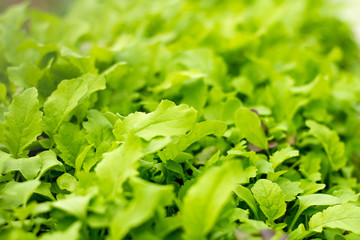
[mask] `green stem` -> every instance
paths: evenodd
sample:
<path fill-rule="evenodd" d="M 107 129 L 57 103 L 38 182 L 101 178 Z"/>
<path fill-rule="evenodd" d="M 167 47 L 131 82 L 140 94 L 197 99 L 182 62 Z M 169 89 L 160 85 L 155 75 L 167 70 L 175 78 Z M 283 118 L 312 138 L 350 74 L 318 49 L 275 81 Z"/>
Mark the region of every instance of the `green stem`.
<path fill-rule="evenodd" d="M 302 210 L 299 206 L 299 208 L 289 227 L 288 232 L 292 231 L 293 228 L 300 215 L 302 214 L 303 210 L 303 208 Z"/>

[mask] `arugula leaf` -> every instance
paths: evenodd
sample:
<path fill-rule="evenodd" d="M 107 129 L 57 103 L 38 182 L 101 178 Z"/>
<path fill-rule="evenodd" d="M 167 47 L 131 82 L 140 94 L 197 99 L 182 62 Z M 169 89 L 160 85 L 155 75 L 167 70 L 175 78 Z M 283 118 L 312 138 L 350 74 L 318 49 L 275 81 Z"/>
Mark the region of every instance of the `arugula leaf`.
<path fill-rule="evenodd" d="M 144 150 L 144 153 L 152 153 L 162 148 L 171 141 L 171 138 L 176 136 L 183 135 L 192 128 L 196 119 L 196 111 L 193 109 L 185 105 L 176 106 L 173 102 L 167 100 L 163 100 L 154 112 L 147 114 L 141 112 L 137 112 L 128 116 L 122 120 L 120 118 L 115 124 L 113 133 L 117 141 L 125 141 L 132 131 L 135 135 L 149 142 L 147 146 Z"/>
<path fill-rule="evenodd" d="M 79 102 L 86 94 L 88 87 L 86 81 L 82 79 L 73 79 L 71 80 L 65 80 L 60 83 L 57 88 L 46 101 L 44 105 L 43 128 L 46 134 L 47 134 L 51 137 L 55 134 L 61 125 L 65 120 L 69 118 L 70 113 L 75 109 Z"/>
<path fill-rule="evenodd" d="M 315 206 L 332 205 L 340 204 L 342 201 L 338 198 L 334 196 L 326 194 L 309 194 L 311 195 L 300 196 L 298 197 L 299 201 L 299 207 L 289 228 L 291 230 L 299 217 L 305 210 L 311 206 Z"/>
<path fill-rule="evenodd" d="M 254 185 L 251 190 L 256 200 L 259 204 L 262 211 L 268 219 L 272 225 L 274 221 L 284 215 L 286 211 L 285 195 L 277 184 L 265 179 L 259 179 Z"/>
<path fill-rule="evenodd" d="M 258 207 L 257 206 L 254 198 L 250 190 L 247 188 L 240 185 L 234 190 L 235 193 L 238 197 L 246 202 L 253 212 L 255 216 L 256 219 L 259 219 L 258 211 Z"/>
<path fill-rule="evenodd" d="M 190 188 L 184 197 L 182 209 L 182 219 L 185 232 L 185 239 L 201 239 L 205 237 L 207 233 L 211 230 L 220 214 L 222 209 L 228 201 L 232 191 L 235 189 L 235 184 L 237 183 L 237 179 L 236 175 L 242 173 L 237 162 L 231 162 L 218 167 L 213 167 L 208 170 L 202 175 L 199 178 Z"/>
<path fill-rule="evenodd" d="M 268 149 L 268 143 L 264 132 L 261 126 L 261 123 L 259 118 L 255 113 L 250 110 L 246 108 L 239 108 L 235 113 L 235 124 L 238 129 L 240 129 L 241 133 L 248 141 L 256 146 L 266 150 Z"/>
<path fill-rule="evenodd" d="M 95 171 L 99 179 L 99 186 L 103 193 L 107 196 L 115 195 L 122 192 L 122 185 L 128 178 L 137 174 L 136 166 L 136 162 L 143 156 L 142 152 L 142 148 L 141 139 L 133 135 L 129 135 L 125 143 L 111 152 L 104 154 L 103 160 L 96 166 Z"/>
<path fill-rule="evenodd" d="M 0 192 L 0 202 L 3 209 L 12 209 L 20 206 L 21 205 L 26 206 L 27 202 L 33 193 L 40 184 L 40 180 L 28 180 L 30 181 L 22 182 L 17 182 L 13 181 L 6 183 L 4 187 Z"/>
<path fill-rule="evenodd" d="M 318 139 L 324 148 L 327 155 L 329 159 L 331 165 L 335 171 L 340 169 L 345 166 L 347 160 L 345 156 L 345 152 L 344 143 L 340 141 L 340 140 L 336 132 L 332 131 L 325 126 L 322 125 L 310 120 L 309 120 L 305 122 L 307 123 L 306 124 L 310 129 L 310 133 Z"/>
<path fill-rule="evenodd" d="M 85 147 L 87 143 L 85 136 L 85 131 L 80 130 L 79 126 L 69 122 L 65 122 L 60 128 L 58 133 L 54 137 L 55 142 L 58 150 L 62 151 L 61 152 L 60 156 L 65 163 L 70 166 L 75 167 L 75 163 L 76 159 Z"/>
<path fill-rule="evenodd" d="M 177 155 L 181 152 L 185 150 L 192 144 L 198 141 L 204 137 L 212 134 L 220 136 L 226 131 L 226 125 L 224 122 L 216 120 L 209 120 L 211 121 L 206 121 L 195 124 L 191 131 L 185 135 L 181 136 L 177 143 L 172 143 L 168 144 L 166 148 L 159 153 L 160 158 L 164 161 L 171 159 L 175 159 Z"/>
<path fill-rule="evenodd" d="M 298 150 L 294 150 L 290 147 L 289 147 L 276 151 L 270 158 L 270 162 L 271 162 L 274 169 L 282 163 L 288 159 L 294 157 L 299 156 L 299 152 Z"/>
<path fill-rule="evenodd" d="M 153 184 L 137 178 L 130 178 L 130 184 L 133 188 L 133 198 L 130 202 L 126 208 L 118 210 L 115 214 L 111 221 L 110 226 L 111 236 L 115 239 L 119 239 L 123 238 L 130 229 L 140 225 L 151 217 L 155 212 L 159 208 L 171 204 L 173 197 L 173 188 L 170 186 L 164 186 Z"/>
<path fill-rule="evenodd" d="M 114 142 L 114 137 L 112 133 L 113 128 L 112 124 L 98 111 L 93 109 L 89 111 L 87 116 L 88 120 L 88 121 L 83 123 L 83 125 L 87 133 L 86 138 L 89 144 L 93 144 L 96 148 L 105 143 L 110 144 L 113 140 Z"/>
<path fill-rule="evenodd" d="M 5 118 L 5 122 L 0 124 L 0 140 L 3 144 L 7 146 L 11 153 L 14 158 L 17 158 L 24 155 L 24 151 L 26 147 L 36 140 L 37 137 L 42 133 L 42 129 L 40 125 L 42 114 L 39 110 L 39 102 L 37 98 L 37 90 L 34 88 L 29 88 L 22 93 L 14 96 L 13 100 L 9 107 L 8 112 L 4 114 Z"/>
<path fill-rule="evenodd" d="M 317 232 L 321 232 L 324 227 L 337 228 L 353 232 L 353 233 L 360 234 L 360 207 L 350 203 L 346 203 L 339 205 L 330 207 L 321 212 L 317 213 L 310 218 L 309 225 L 309 230 Z"/>
<path fill-rule="evenodd" d="M 181 135 L 185 134 L 190 129 L 194 123 L 196 115 L 196 111 L 184 105 L 176 106 L 172 101 L 163 100 L 154 112 L 147 114 L 139 112 L 129 115 L 123 120 L 119 120 L 115 123 L 114 130 L 114 134 L 117 140 L 124 141 L 133 130 L 136 136 L 140 137 L 147 141 L 149 141 L 158 136 L 162 136 L 168 138 L 172 136 Z"/>
<path fill-rule="evenodd" d="M 28 180 L 33 179 L 37 176 L 40 171 L 41 167 L 41 158 L 38 156 L 33 157 L 29 158 L 13 159 L 10 155 L 0 151 L 0 172 L 1 174 L 5 174 L 14 171 L 18 171 Z"/>
<path fill-rule="evenodd" d="M 80 230 L 82 225 L 80 221 L 76 221 L 78 222 L 75 222 L 69 227 L 64 231 L 58 231 L 45 234 L 40 237 L 40 240 L 60 240 L 64 239 L 71 240 L 76 240 L 79 238 L 80 234 Z"/>
<path fill-rule="evenodd" d="M 66 199 L 61 199 L 56 201 L 52 203 L 52 207 L 59 209 L 67 213 L 80 219 L 81 220 L 85 220 L 87 213 L 87 208 L 92 196 L 90 195 L 83 196 L 73 195 L 67 195 Z"/>
<path fill-rule="evenodd" d="M 199 239 L 205 237 L 214 225 L 222 210 L 229 198 L 231 193 L 234 189 L 237 182 L 236 174 L 242 171 L 239 164 L 235 162 L 231 162 L 218 167 L 213 167 L 206 171 L 203 175 L 199 177 L 198 181 L 192 185 L 185 195 L 182 210 L 182 215 L 183 225 L 185 229 L 185 239 Z"/>

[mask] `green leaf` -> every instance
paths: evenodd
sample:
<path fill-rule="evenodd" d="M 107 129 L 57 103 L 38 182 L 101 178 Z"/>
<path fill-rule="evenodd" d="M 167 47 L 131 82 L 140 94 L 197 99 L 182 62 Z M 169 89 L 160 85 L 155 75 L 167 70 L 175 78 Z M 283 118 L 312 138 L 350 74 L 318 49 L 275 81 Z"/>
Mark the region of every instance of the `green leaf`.
<path fill-rule="evenodd" d="M 299 152 L 298 150 L 294 150 L 290 147 L 289 147 L 278 150 L 270 157 L 270 162 L 272 163 L 273 169 L 274 169 L 282 163 L 288 159 L 289 159 L 293 157 L 299 156 Z"/>
<path fill-rule="evenodd" d="M 104 142 L 108 143 L 109 145 L 113 140 L 114 142 L 114 137 L 112 132 L 113 128 L 112 124 L 98 111 L 96 110 L 89 110 L 88 115 L 87 114 L 88 121 L 83 123 L 83 125 L 87 133 L 86 138 L 89 144 L 94 144 L 95 148 L 99 146 Z"/>
<path fill-rule="evenodd" d="M 37 176 L 41 169 L 42 164 L 41 163 L 41 158 L 38 156 L 27 158 L 13 159 L 10 155 L 0 151 L 0 172 L 1 174 L 5 174 L 14 171 L 20 171 L 23 176 L 24 176 L 26 180 L 33 179 Z"/>
<path fill-rule="evenodd" d="M 310 120 L 308 120 L 307 122 L 306 120 L 306 124 L 310 129 L 310 133 L 318 139 L 322 145 L 328 157 L 333 170 L 338 170 L 345 166 L 347 160 L 344 154 L 345 154 L 344 143 L 340 141 L 340 140 L 336 132 L 332 131 L 328 128 L 326 126 L 322 125 Z"/>
<path fill-rule="evenodd" d="M 56 181 L 58 185 L 61 190 L 66 190 L 70 192 L 73 192 L 75 189 L 77 185 L 77 181 L 75 177 L 68 173 L 65 173 L 58 177 Z"/>
<path fill-rule="evenodd" d="M 88 90 L 88 85 L 86 81 L 82 79 L 73 79 L 71 80 L 65 80 L 60 83 L 57 88 L 46 101 L 44 105 L 43 130 L 44 128 L 45 133 L 52 137 L 56 133 L 58 129 L 65 120 L 68 119 L 70 114 L 75 108 L 79 103 L 79 102 L 86 94 Z"/>
<path fill-rule="evenodd" d="M 212 229 L 223 208 L 229 199 L 237 181 L 237 175 L 241 173 L 241 166 L 236 162 L 231 162 L 218 167 L 214 167 L 209 169 L 202 175 L 199 178 L 190 188 L 184 197 L 182 211 L 182 219 L 185 232 L 185 239 L 205 239 L 206 234 Z"/>
<path fill-rule="evenodd" d="M 91 195 L 82 196 L 71 194 L 73 195 L 67 195 L 65 199 L 58 200 L 52 203 L 51 205 L 55 208 L 59 209 L 63 211 L 80 219 L 85 220 L 87 213 L 88 205 L 92 197 Z"/>
<path fill-rule="evenodd" d="M 309 194 L 311 195 L 300 196 L 298 197 L 299 201 L 299 208 L 295 215 L 293 220 L 289 228 L 291 230 L 299 217 L 305 210 L 311 206 L 319 206 L 334 205 L 342 203 L 342 201 L 338 198 L 334 196 L 326 194 Z"/>
<path fill-rule="evenodd" d="M 185 105 L 176 106 L 173 102 L 167 100 L 163 100 L 154 112 L 147 114 L 141 112 L 137 112 L 128 116 L 122 120 L 118 120 L 115 124 L 114 129 L 114 135 L 118 141 L 125 141 L 132 131 L 135 135 L 149 142 L 154 139 L 152 146 L 147 152 L 153 152 L 160 149 L 171 141 L 171 137 L 176 136 L 183 135 L 193 127 L 196 119 L 196 111 L 193 109 Z M 162 137 L 163 141 L 159 142 L 155 137 Z"/>
<path fill-rule="evenodd" d="M 64 231 L 57 231 L 48 233 L 41 235 L 40 240 L 64 240 L 62 239 L 71 240 L 78 240 L 80 236 L 81 232 L 80 234 L 81 225 L 82 225 L 80 221 L 78 221 L 74 223 Z"/>
<path fill-rule="evenodd" d="M 32 87 L 36 87 L 38 86 L 38 82 L 40 79 L 42 75 L 41 71 L 36 65 L 28 63 L 24 63 L 19 66 L 14 67 L 10 67 L 7 69 L 10 81 L 17 86 L 23 87 L 26 88 Z"/>
<path fill-rule="evenodd" d="M 137 171 L 136 164 L 139 158 L 142 157 L 142 148 L 141 139 L 133 135 L 129 135 L 127 139 L 122 145 L 111 152 L 104 154 L 103 160 L 96 166 L 95 171 L 99 179 L 99 184 L 104 194 L 108 196 L 117 194 L 122 192 L 122 186 L 125 181 L 130 177 L 136 175 Z"/>
<path fill-rule="evenodd" d="M 251 190 L 253 193 L 254 197 L 259 204 L 262 211 L 272 224 L 276 219 L 277 219 L 284 215 L 286 210 L 285 195 L 277 184 L 265 179 L 259 179 L 254 185 Z"/>
<path fill-rule="evenodd" d="M 250 190 L 247 188 L 240 185 L 239 186 L 238 185 L 234 191 L 235 193 L 238 197 L 246 202 L 253 212 L 254 214 L 256 219 L 258 219 L 259 218 L 258 213 L 258 208 L 256 204 L 255 200 Z"/>
<path fill-rule="evenodd" d="M 4 114 L 5 118 L 5 122 L 1 124 L 0 129 L 2 130 L 0 133 L 0 140 L 4 145 L 8 147 L 13 157 L 17 158 L 20 156 L 22 156 L 26 147 L 36 140 L 37 137 L 42 133 L 42 129 L 40 125 L 42 114 L 39 110 L 39 102 L 37 98 L 38 94 L 36 88 L 29 88 L 22 93 L 14 96 L 14 99 L 9 107 L 9 111 Z"/>
<path fill-rule="evenodd" d="M 18 207 L 21 205 L 25 206 L 27 202 L 33 193 L 40 184 L 40 181 L 36 180 L 28 180 L 30 181 L 22 182 L 16 182 L 14 181 L 8 182 L 0 192 L 0 204 L 3 209 L 10 209 Z"/>
<path fill-rule="evenodd" d="M 300 187 L 299 189 L 300 182 L 292 181 L 287 178 L 281 177 L 279 177 L 275 182 L 278 184 L 282 191 L 285 195 L 285 201 L 291 201 L 295 199 L 297 195 L 303 192 L 303 191 Z"/>
<path fill-rule="evenodd" d="M 97 91 L 101 90 L 105 88 L 105 81 L 104 77 L 91 74 L 86 74 L 78 78 L 69 80 L 63 80 L 57 87 L 57 88 L 46 101 L 44 105 L 44 109 L 43 126 L 45 132 L 50 136 L 56 133 L 62 123 L 70 118 L 73 111 L 84 98 Z"/>
<path fill-rule="evenodd" d="M 54 137 L 57 149 L 61 152 L 60 156 L 65 163 L 70 166 L 75 167 L 75 163 L 76 159 L 86 146 L 87 142 L 85 136 L 85 131 L 80 129 L 78 125 L 73 124 L 69 122 L 65 122 L 60 128 L 58 133 Z"/>
<path fill-rule="evenodd" d="M 164 150 L 159 153 L 160 158 L 164 161 L 171 159 L 173 160 L 179 153 L 185 150 L 192 144 L 196 142 L 204 137 L 212 134 L 218 136 L 223 135 L 227 127 L 225 123 L 221 121 L 215 120 L 209 120 L 211 121 L 206 121 L 195 124 L 191 131 L 185 135 L 180 137 L 179 141 L 176 143 L 170 143 Z"/>
<path fill-rule="evenodd" d="M 246 108 L 239 108 L 235 113 L 235 124 L 238 129 L 240 129 L 241 133 L 247 140 L 248 141 L 256 146 L 261 148 L 264 149 L 268 149 L 268 143 L 264 132 L 261 126 L 261 122 L 259 118 L 255 113 L 250 110 Z"/>
<path fill-rule="evenodd" d="M 110 233 L 113 239 L 122 239 L 130 229 L 138 226 L 150 218 L 155 213 L 157 209 L 170 204 L 174 196 L 172 186 L 163 186 L 152 183 L 150 183 L 138 178 L 131 178 L 130 183 L 134 191 L 132 200 L 129 203 L 126 208 L 120 210 L 116 212 L 110 224 Z"/>
<path fill-rule="evenodd" d="M 41 163 L 41 170 L 39 174 L 38 173 L 38 178 L 39 178 L 45 174 L 48 170 L 56 166 L 63 166 L 61 162 L 57 160 L 57 156 L 56 155 L 53 151 L 49 150 L 48 151 L 44 151 L 38 154 L 39 157 L 40 155 Z"/>
<path fill-rule="evenodd" d="M 350 231 L 357 234 L 360 234 L 360 207 L 349 203 L 344 204 L 330 207 L 321 212 L 318 213 L 312 216 L 309 222 L 309 230 L 317 232 L 321 232 L 323 228 L 327 227 L 332 228 L 338 228 L 343 230 Z"/>

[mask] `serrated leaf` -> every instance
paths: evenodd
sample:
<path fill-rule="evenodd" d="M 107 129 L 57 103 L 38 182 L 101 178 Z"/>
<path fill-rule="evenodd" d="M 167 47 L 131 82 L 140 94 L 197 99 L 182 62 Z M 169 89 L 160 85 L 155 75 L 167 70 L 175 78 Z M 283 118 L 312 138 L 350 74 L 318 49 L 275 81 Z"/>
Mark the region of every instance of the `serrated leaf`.
<path fill-rule="evenodd" d="M 299 152 L 298 150 L 294 150 L 290 147 L 289 147 L 278 150 L 270 157 L 270 162 L 272 163 L 273 169 L 274 169 L 282 163 L 288 159 L 289 159 L 293 157 L 299 156 Z"/>
<path fill-rule="evenodd" d="M 27 202 L 33 193 L 40 184 L 40 181 L 36 180 L 28 180 L 30 181 L 22 182 L 16 182 L 14 181 L 8 182 L 0 192 L 0 204 L 3 209 L 10 209 L 15 208 L 21 205 L 26 205 Z"/>
<path fill-rule="evenodd" d="M 83 150 L 86 147 L 87 143 L 85 136 L 85 131 L 80 129 L 78 125 L 73 124 L 69 122 L 65 122 L 60 128 L 58 133 L 54 137 L 57 149 L 61 151 L 60 156 L 65 163 L 70 166 L 75 167 L 75 163 L 78 156 Z"/>
<path fill-rule="evenodd" d="M 309 230 L 317 232 L 321 232 L 323 228 L 327 227 L 332 228 L 338 228 L 343 230 L 350 231 L 357 234 L 360 234 L 360 207 L 349 203 L 344 204 L 330 207 L 321 212 L 318 213 L 312 216 L 309 222 Z"/>
<path fill-rule="evenodd" d="M 303 191 L 300 187 L 299 189 L 300 182 L 292 181 L 286 178 L 282 177 L 280 177 L 275 181 L 279 186 L 285 195 L 285 201 L 290 201 L 294 200 L 297 195 L 303 192 Z"/>
<path fill-rule="evenodd" d="M 88 121 L 83 123 L 83 125 L 87 133 L 86 138 L 89 144 L 94 144 L 95 148 L 99 146 L 104 142 L 108 143 L 110 144 L 114 139 L 113 132 L 112 134 L 113 127 L 112 125 L 99 111 L 95 110 L 90 110 L 87 115 Z"/>
<path fill-rule="evenodd" d="M 318 139 L 322 145 L 329 159 L 329 161 L 331 165 L 335 171 L 341 169 L 346 164 L 347 160 L 344 154 L 345 154 L 344 143 L 340 141 L 340 140 L 336 132 L 332 131 L 328 128 L 326 126 L 322 125 L 310 120 L 308 120 L 307 122 L 306 120 L 306 124 L 310 129 L 310 133 Z"/>
<path fill-rule="evenodd" d="M 141 112 L 137 112 L 128 116 L 122 120 L 118 120 L 115 124 L 113 133 L 118 141 L 125 141 L 132 131 L 135 135 L 149 142 L 153 139 L 152 143 L 149 144 L 153 146 L 147 149 L 147 153 L 153 152 L 161 148 L 170 142 L 172 136 L 176 136 L 183 135 L 191 129 L 196 119 L 196 111 L 193 109 L 185 105 L 176 106 L 173 102 L 164 99 L 159 105 L 155 111 L 147 114 Z M 156 137 L 163 137 L 159 139 L 154 139 Z"/>
<path fill-rule="evenodd" d="M 104 154 L 103 160 L 96 166 L 95 171 L 99 179 L 99 183 L 104 194 L 109 196 L 110 195 L 114 195 L 122 192 L 122 185 L 129 177 L 134 176 L 137 172 L 136 167 L 136 163 L 138 159 L 142 156 L 142 148 L 141 139 L 133 135 L 130 135 L 125 143 L 111 152 Z"/>
<path fill-rule="evenodd" d="M 10 155 L 0 151 L 0 172 L 1 174 L 5 174 L 14 171 L 18 171 L 28 180 L 33 179 L 37 176 L 40 171 L 42 166 L 41 162 L 41 158 L 38 156 L 27 158 L 13 159 Z"/>
<path fill-rule="evenodd" d="M 9 107 L 8 112 L 4 114 L 5 118 L 5 122 L 1 124 L 0 140 L 4 145 L 8 147 L 13 157 L 17 158 L 22 155 L 26 147 L 36 140 L 37 137 L 42 133 L 42 129 L 40 125 L 41 122 L 42 112 L 39 111 L 39 102 L 37 98 L 38 94 L 36 88 L 29 88 L 22 93 L 15 96 L 10 106 Z"/>
<path fill-rule="evenodd" d="M 85 96 L 88 90 L 88 85 L 86 81 L 82 79 L 73 79 L 71 80 L 65 80 L 60 83 L 57 88 L 46 101 L 44 105 L 43 130 L 44 128 L 45 133 L 52 137 L 56 133 L 58 129 L 64 121 L 68 118 L 70 114 L 75 108 L 78 104 L 80 100 Z"/>
<path fill-rule="evenodd" d="M 279 218 L 284 215 L 286 210 L 285 195 L 277 184 L 265 179 L 259 179 L 254 185 L 251 190 L 256 200 L 259 204 L 262 211 L 269 220 L 271 222 Z"/>
<path fill-rule="evenodd" d="M 209 121 L 205 121 L 198 123 L 197 122 L 188 134 L 181 136 L 177 143 L 170 143 L 164 150 L 160 152 L 159 157 L 164 161 L 171 159 L 173 160 L 179 153 L 185 150 L 192 144 L 206 136 L 213 134 L 219 136 L 223 135 L 227 127 L 225 123 L 221 121 L 215 120 L 211 120 Z"/>
<path fill-rule="evenodd" d="M 334 205 L 342 203 L 342 201 L 338 198 L 334 196 L 326 194 L 309 194 L 311 195 L 299 196 L 298 195 L 299 203 L 299 208 L 294 217 L 290 226 L 290 230 L 292 229 L 300 215 L 308 208 L 311 206 L 319 206 Z"/>

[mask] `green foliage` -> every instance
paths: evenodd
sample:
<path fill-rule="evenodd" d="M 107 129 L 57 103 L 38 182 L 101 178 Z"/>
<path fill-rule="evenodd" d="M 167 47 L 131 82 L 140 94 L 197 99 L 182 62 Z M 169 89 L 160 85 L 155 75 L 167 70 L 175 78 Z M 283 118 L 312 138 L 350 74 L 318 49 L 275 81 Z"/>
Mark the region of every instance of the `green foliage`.
<path fill-rule="evenodd" d="M 254 1 L 218 0 L 179 1 L 149 0 L 75 0 L 59 15 L 34 9 L 26 3 L 13 6 L 0 14 L 0 239 L 117 239 L 209 239 L 214 240 L 229 239 L 246 240 L 269 239 L 360 239 L 360 201 L 360 113 L 359 50 L 349 26 L 340 20 L 332 2 L 323 0 L 258 0 Z"/>

